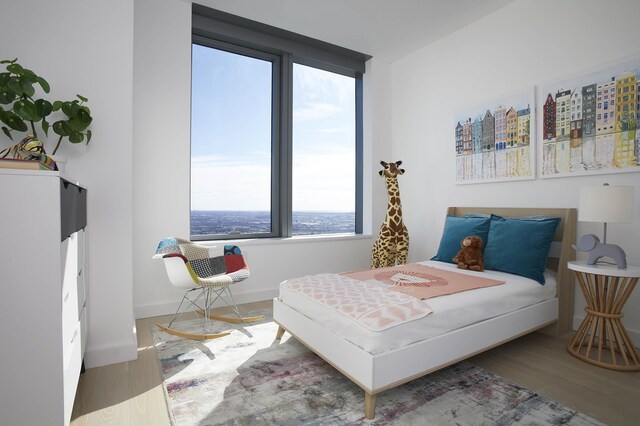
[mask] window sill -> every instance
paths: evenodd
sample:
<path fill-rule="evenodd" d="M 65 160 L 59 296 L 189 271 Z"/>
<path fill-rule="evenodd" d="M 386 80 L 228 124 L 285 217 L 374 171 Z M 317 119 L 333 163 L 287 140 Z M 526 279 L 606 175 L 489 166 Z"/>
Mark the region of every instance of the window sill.
<path fill-rule="evenodd" d="M 214 240 L 195 241 L 198 244 L 209 247 L 225 244 L 235 244 L 242 247 L 281 244 L 299 244 L 321 242 L 343 241 L 356 240 L 363 240 L 372 239 L 374 235 L 368 234 L 361 234 L 346 233 L 342 234 L 330 234 L 314 235 L 296 236 L 284 238 L 264 238 L 242 239 Z"/>

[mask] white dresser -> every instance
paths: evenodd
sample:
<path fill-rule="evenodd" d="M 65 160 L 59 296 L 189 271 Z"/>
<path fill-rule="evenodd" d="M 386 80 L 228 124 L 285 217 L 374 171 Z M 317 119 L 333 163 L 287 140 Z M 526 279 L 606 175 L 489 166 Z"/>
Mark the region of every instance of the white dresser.
<path fill-rule="evenodd" d="M 69 425 L 85 348 L 87 324 L 85 275 L 86 207 L 87 189 L 56 172 L 0 169 L 0 378 L 0 424 L 15 425 Z"/>

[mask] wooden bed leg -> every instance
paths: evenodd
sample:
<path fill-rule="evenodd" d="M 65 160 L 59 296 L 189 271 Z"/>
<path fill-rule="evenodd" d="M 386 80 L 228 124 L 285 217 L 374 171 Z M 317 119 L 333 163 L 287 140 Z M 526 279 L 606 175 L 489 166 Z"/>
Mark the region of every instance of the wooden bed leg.
<path fill-rule="evenodd" d="M 376 398 L 376 394 L 370 394 L 369 392 L 365 391 L 365 407 L 364 409 L 365 413 L 365 417 L 368 419 L 373 419 L 375 415 Z"/>
<path fill-rule="evenodd" d="M 276 336 L 276 340 L 280 340 L 282 337 L 285 331 L 285 329 L 281 326 L 279 326 Z"/>

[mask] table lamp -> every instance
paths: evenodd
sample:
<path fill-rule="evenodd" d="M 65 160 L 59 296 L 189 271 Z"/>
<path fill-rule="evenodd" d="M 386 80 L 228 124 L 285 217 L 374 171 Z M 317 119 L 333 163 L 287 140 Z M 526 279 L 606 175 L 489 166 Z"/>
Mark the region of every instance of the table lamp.
<path fill-rule="evenodd" d="M 611 186 L 606 183 L 601 186 L 584 187 L 580 189 L 579 200 L 578 220 L 588 222 L 604 222 L 603 244 L 600 244 L 599 238 L 592 234 L 584 235 L 577 246 L 573 246 L 576 250 L 588 252 L 589 256 L 587 264 L 592 265 L 596 263 L 598 259 L 605 256 L 612 258 L 620 269 L 626 269 L 626 254 L 619 246 L 607 243 L 607 223 L 629 223 L 633 220 L 634 187 L 628 186 Z"/>

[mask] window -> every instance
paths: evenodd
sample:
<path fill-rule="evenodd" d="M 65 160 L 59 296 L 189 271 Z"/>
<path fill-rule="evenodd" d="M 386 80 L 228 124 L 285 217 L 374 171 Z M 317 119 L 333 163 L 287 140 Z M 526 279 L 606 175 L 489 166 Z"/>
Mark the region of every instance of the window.
<path fill-rule="evenodd" d="M 268 234 L 272 232 L 271 197 L 271 141 L 273 132 L 271 114 L 273 101 L 272 96 L 273 64 L 271 60 L 237 54 L 211 47 L 194 44 L 192 48 L 192 115 L 191 138 L 191 232 L 192 236 L 219 234 Z"/>
<path fill-rule="evenodd" d="M 356 191 L 355 154 L 355 117 L 356 91 L 354 78 L 311 67 L 293 63 L 293 134 L 292 167 L 292 235 L 303 235 L 323 233 L 355 232 L 355 216 L 354 203 Z"/>
<path fill-rule="evenodd" d="M 193 8 L 191 172 L 191 236 L 192 240 L 268 237 L 285 237 L 300 235 L 362 232 L 362 73 L 368 56 L 194 4 Z"/>

